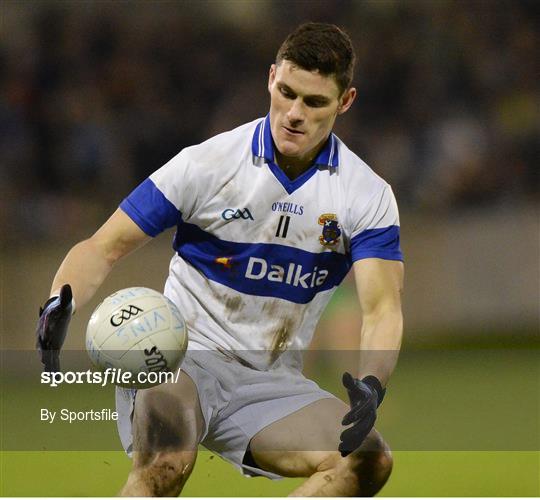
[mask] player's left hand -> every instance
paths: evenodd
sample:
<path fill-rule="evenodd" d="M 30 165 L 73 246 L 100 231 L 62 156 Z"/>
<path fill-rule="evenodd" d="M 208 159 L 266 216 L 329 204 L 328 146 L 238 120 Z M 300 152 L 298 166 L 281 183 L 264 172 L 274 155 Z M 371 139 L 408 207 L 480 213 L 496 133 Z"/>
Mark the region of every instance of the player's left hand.
<path fill-rule="evenodd" d="M 345 371 L 342 381 L 348 393 L 351 409 L 344 417 L 342 421 L 342 425 L 354 425 L 342 432 L 338 449 L 343 457 L 347 456 L 359 447 L 372 429 L 376 419 L 376 411 L 384 396 L 385 390 L 378 379 L 373 376 L 368 376 L 360 380 L 354 377 L 349 373 Z"/>
<path fill-rule="evenodd" d="M 50 372 L 60 372 L 59 354 L 67 333 L 68 326 L 73 312 L 72 291 L 70 285 L 66 284 L 61 288 L 59 296 L 50 297 L 40 310 L 40 316 L 36 331 L 36 346 L 40 355 L 41 361 L 44 366 L 43 371 Z"/>

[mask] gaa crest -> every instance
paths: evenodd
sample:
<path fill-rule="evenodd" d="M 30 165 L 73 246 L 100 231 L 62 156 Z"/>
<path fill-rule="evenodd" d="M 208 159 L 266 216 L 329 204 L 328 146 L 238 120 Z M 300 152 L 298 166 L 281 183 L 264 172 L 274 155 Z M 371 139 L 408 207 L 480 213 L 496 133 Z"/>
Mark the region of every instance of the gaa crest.
<path fill-rule="evenodd" d="M 329 214 L 322 214 L 318 219 L 318 224 L 323 226 L 322 231 L 322 235 L 318 237 L 320 244 L 326 247 L 332 246 L 336 245 L 339 241 L 341 234 L 341 226 L 339 223 L 335 214 L 327 213 Z"/>

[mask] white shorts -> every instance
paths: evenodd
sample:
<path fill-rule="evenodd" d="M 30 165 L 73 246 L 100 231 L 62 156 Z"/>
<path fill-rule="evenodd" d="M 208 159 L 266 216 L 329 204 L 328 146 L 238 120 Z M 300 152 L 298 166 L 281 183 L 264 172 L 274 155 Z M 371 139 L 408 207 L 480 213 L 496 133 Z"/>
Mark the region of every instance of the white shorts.
<path fill-rule="evenodd" d="M 201 444 L 237 467 L 247 476 L 263 476 L 275 479 L 282 477 L 242 462 L 252 437 L 267 426 L 313 402 L 326 398 L 336 398 L 330 393 L 323 390 L 314 382 L 306 378 L 299 369 L 280 359 L 268 371 L 260 371 L 244 365 L 232 358 L 216 351 L 189 350 L 181 368 L 192 380 L 196 386 L 205 423 L 205 427 Z M 120 436 L 124 448 L 130 456 L 132 449 L 132 432 L 131 427 L 136 391 L 117 388 L 116 401 L 119 418 L 117 423 Z"/>

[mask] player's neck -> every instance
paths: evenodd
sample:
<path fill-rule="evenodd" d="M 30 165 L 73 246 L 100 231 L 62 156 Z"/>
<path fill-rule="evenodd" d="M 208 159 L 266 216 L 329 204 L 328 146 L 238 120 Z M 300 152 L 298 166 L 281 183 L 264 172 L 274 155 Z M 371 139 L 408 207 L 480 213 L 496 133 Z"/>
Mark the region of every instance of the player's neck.
<path fill-rule="evenodd" d="M 316 154 L 311 155 L 305 158 L 295 158 L 287 157 L 283 155 L 276 150 L 275 153 L 275 162 L 287 176 L 290 180 L 294 180 L 301 175 L 311 167 L 316 156 Z"/>
<path fill-rule="evenodd" d="M 290 180 L 294 180 L 312 167 L 315 160 L 324 147 L 328 140 L 328 136 L 304 156 L 300 157 L 289 157 L 281 154 L 278 148 L 274 145 L 274 160 L 275 162 L 287 176 Z"/>

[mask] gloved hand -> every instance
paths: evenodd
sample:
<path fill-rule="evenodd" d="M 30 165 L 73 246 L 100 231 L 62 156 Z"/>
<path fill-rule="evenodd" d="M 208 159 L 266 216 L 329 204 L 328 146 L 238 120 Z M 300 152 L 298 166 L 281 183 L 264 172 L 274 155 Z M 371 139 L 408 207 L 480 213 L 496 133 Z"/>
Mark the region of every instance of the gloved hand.
<path fill-rule="evenodd" d="M 342 432 L 338 449 L 343 457 L 348 455 L 360 446 L 373 427 L 376 419 L 376 411 L 383 399 L 385 392 L 379 380 L 374 376 L 368 376 L 360 380 L 354 377 L 349 373 L 345 371 L 342 381 L 348 393 L 351 409 L 344 417 L 342 421 L 342 425 L 354 424 Z"/>
<path fill-rule="evenodd" d="M 41 361 L 44 366 L 43 371 L 50 372 L 55 372 L 60 371 L 59 356 L 60 350 L 64 342 L 73 310 L 72 297 L 72 291 L 69 284 L 64 284 L 60 291 L 60 295 L 49 298 L 42 308 L 40 308 L 40 315 L 36 332 L 36 346 L 40 355 Z"/>

